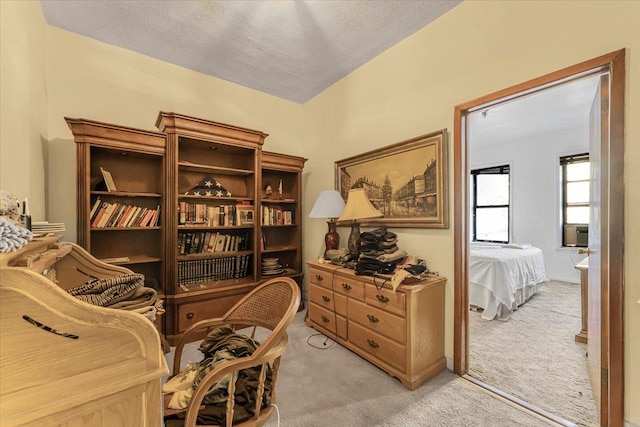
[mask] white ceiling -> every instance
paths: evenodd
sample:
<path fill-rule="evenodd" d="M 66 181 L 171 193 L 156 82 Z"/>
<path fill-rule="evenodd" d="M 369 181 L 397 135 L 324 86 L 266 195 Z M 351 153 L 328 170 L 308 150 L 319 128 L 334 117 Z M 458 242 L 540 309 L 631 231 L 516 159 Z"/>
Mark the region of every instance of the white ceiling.
<path fill-rule="evenodd" d="M 508 142 L 516 142 L 532 136 L 556 132 L 566 129 L 587 125 L 591 106 L 596 93 L 599 76 L 592 76 L 576 80 L 548 89 L 469 114 L 467 123 L 469 131 L 468 142 L 475 147 Z"/>
<path fill-rule="evenodd" d="M 337 81 L 384 51 L 428 24 L 461 2 L 462 0 L 341 1 L 283 0 L 274 1 L 206 0 L 161 0 L 130 1 L 116 0 L 40 0 L 48 24 L 139 53 L 299 103 L 304 103 Z"/>
<path fill-rule="evenodd" d="M 304 103 L 349 73 L 458 5 L 463 0 L 391 0 L 387 1 L 359 0 L 277 0 L 234 0 L 40 0 L 48 24 L 79 34 L 298 103 Z M 583 79 L 490 108 L 485 117 L 479 112 L 469 115 L 469 122 L 473 130 L 469 136 L 471 144 L 478 145 L 518 140 L 533 135 L 577 126 L 585 123 L 597 83 L 592 79 Z"/>

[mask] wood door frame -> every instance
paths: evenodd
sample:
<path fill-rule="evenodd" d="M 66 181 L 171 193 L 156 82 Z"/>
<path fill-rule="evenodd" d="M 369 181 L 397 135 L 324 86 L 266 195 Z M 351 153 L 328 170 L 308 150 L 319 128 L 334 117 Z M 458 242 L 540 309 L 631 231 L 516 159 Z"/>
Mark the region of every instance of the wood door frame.
<path fill-rule="evenodd" d="M 469 353 L 468 334 L 468 193 L 468 145 L 466 139 L 466 118 L 469 113 L 517 98 L 591 74 L 609 72 L 611 77 L 609 124 L 610 128 L 609 187 L 623 190 L 624 139 L 625 50 L 621 49 L 604 55 L 478 98 L 455 107 L 454 117 L 454 262 L 456 266 L 454 276 L 454 371 L 461 376 L 467 374 Z M 601 233 L 602 238 L 608 238 L 610 243 L 608 257 L 603 257 L 601 269 L 603 300 L 609 314 L 608 330 L 602 332 L 602 341 L 608 345 L 609 353 L 608 373 L 604 379 L 608 384 L 608 404 L 606 425 L 612 427 L 622 426 L 624 422 L 624 282 L 623 258 L 624 250 L 624 191 L 613 191 L 608 194 L 610 203 L 609 210 L 608 233 Z"/>

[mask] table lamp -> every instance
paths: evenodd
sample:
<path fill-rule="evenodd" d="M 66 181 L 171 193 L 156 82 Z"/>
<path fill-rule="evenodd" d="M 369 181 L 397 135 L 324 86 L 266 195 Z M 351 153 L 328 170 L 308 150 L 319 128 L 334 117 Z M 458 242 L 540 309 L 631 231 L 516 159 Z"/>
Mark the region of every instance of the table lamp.
<path fill-rule="evenodd" d="M 325 257 L 328 250 L 333 249 L 338 249 L 340 237 L 336 230 L 336 220 L 342 213 L 345 207 L 345 203 L 339 192 L 335 190 L 323 190 L 319 195 L 309 215 L 310 218 L 327 218 L 328 230 L 325 236 Z"/>
<path fill-rule="evenodd" d="M 370 218 L 377 218 L 384 215 L 374 207 L 369 200 L 365 192 L 364 188 L 358 188 L 349 190 L 347 202 L 342 215 L 337 219 L 340 221 L 351 221 L 351 232 L 348 239 L 348 246 L 349 252 L 353 259 L 357 259 L 359 255 L 361 243 L 360 236 L 360 230 L 358 220 Z"/>

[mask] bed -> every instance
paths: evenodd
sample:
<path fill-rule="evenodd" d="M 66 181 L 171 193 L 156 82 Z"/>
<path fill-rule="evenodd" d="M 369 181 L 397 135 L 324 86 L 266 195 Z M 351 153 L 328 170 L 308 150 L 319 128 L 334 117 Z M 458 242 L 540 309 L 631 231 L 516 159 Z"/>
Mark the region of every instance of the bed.
<path fill-rule="evenodd" d="M 537 292 L 540 286 L 546 284 L 549 280 L 543 253 L 539 248 L 528 245 L 511 244 L 505 245 L 471 243 L 469 261 L 469 300 L 470 306 L 483 309 L 482 318 L 488 320 L 497 319 L 506 321 L 516 309 Z"/>

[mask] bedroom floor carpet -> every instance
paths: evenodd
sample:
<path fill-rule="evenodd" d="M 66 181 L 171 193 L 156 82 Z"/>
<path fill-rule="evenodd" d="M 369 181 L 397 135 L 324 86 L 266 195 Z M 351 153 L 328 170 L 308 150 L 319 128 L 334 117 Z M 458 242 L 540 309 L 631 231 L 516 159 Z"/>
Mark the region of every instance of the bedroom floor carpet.
<path fill-rule="evenodd" d="M 481 318 L 481 313 L 470 311 L 469 315 L 470 375 L 488 384 L 581 426 L 597 426 L 597 412 L 587 372 L 587 344 L 575 343 L 574 336 L 581 328 L 580 299 L 580 285 L 553 281 L 543 287 L 513 314 L 508 321 L 486 321 Z"/>
<path fill-rule="evenodd" d="M 304 324 L 305 311 L 297 314 L 289 330 L 289 345 L 283 357 L 277 385 L 277 405 L 280 411 L 280 427 L 312 427 L 327 426 L 338 427 L 407 426 L 411 427 L 436 426 L 448 427 L 471 426 L 477 427 L 546 426 L 550 423 L 512 404 L 447 370 L 441 373 L 414 391 L 407 391 L 401 383 L 350 351 L 326 338 Z M 188 345 L 182 362 L 200 360 L 202 355 L 198 352 L 197 343 Z M 265 426 L 278 427 L 277 418 L 275 413 Z M 168 359 L 170 364 L 173 356 L 171 352 Z"/>

